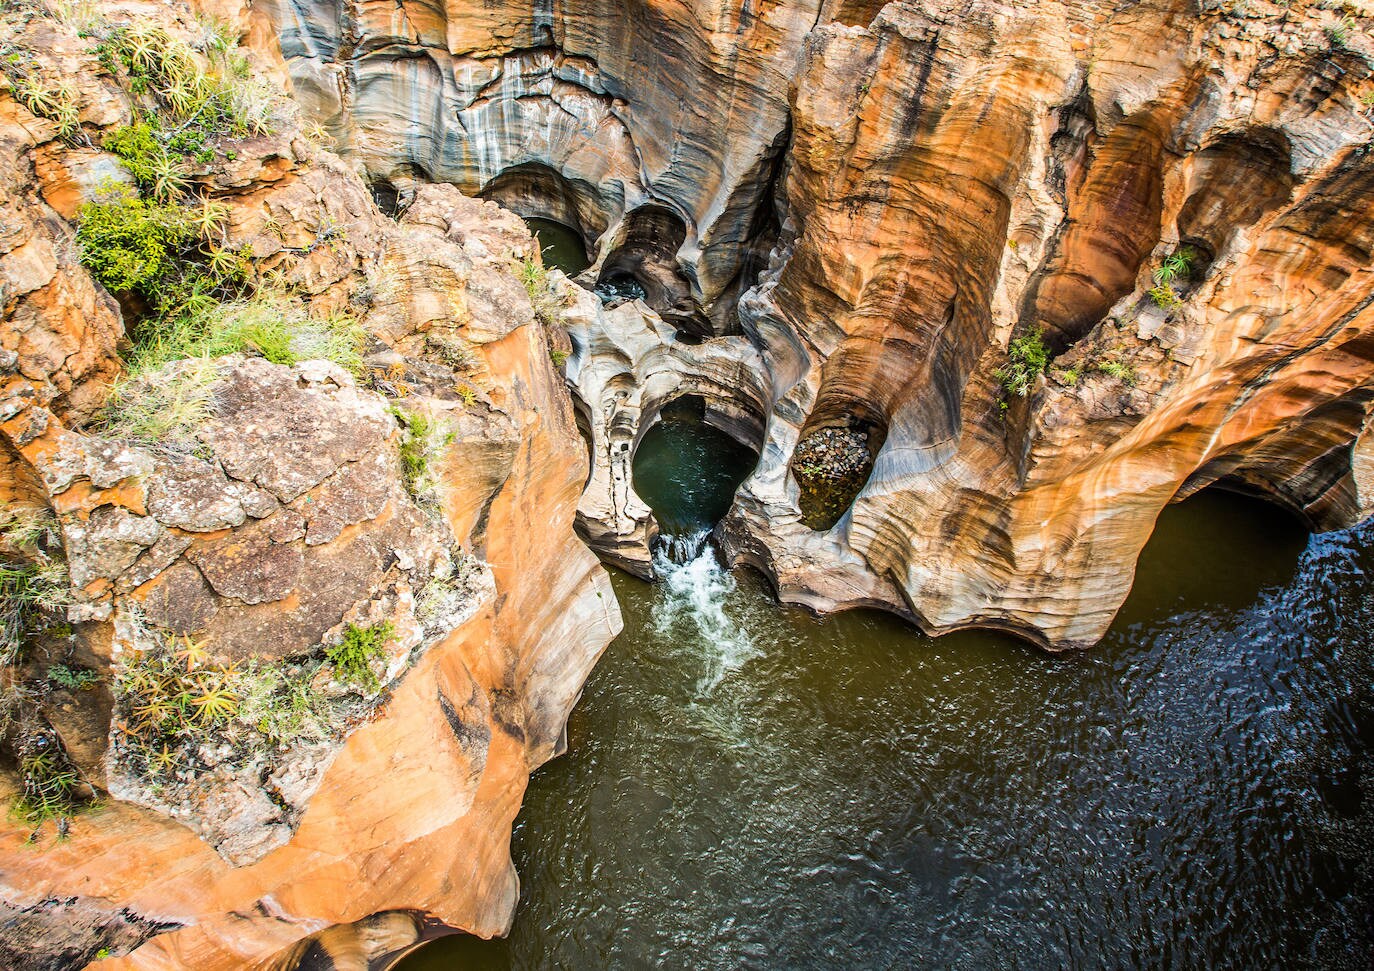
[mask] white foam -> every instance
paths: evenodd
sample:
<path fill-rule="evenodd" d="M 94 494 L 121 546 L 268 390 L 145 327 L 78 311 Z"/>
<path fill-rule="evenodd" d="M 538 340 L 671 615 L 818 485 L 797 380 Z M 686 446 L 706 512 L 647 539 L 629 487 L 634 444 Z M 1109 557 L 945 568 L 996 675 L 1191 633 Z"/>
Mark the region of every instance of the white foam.
<path fill-rule="evenodd" d="M 689 535 L 662 537 L 654 556 L 654 569 L 661 582 L 653 610 L 654 627 L 659 634 L 681 633 L 694 628 L 706 670 L 697 687 L 698 694 L 709 694 L 729 674 L 739 668 L 757 652 L 751 637 L 726 611 L 726 604 L 736 585 L 730 573 L 722 567 L 708 539 L 708 530 Z"/>

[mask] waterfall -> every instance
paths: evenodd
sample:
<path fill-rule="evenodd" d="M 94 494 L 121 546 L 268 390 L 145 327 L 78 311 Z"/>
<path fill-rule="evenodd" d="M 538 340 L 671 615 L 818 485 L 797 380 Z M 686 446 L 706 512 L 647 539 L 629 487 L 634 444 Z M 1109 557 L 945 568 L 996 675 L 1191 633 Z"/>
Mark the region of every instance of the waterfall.
<path fill-rule="evenodd" d="M 709 529 L 683 535 L 661 535 L 655 547 L 653 565 L 660 582 L 653 609 L 654 626 L 659 633 L 683 636 L 698 647 L 707 670 L 697 686 L 699 694 L 709 694 L 728 674 L 737 669 L 756 652 L 751 636 L 726 612 L 726 603 L 737 586 L 729 571 L 723 567 L 711 542 Z"/>

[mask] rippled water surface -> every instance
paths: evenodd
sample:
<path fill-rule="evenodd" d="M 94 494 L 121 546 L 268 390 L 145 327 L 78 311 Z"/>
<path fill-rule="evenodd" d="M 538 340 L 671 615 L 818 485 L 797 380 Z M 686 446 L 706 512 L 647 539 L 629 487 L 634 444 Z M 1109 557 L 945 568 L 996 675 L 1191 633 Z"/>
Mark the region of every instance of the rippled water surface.
<path fill-rule="evenodd" d="M 1367 966 L 1369 949 L 1370 656 L 1374 601 L 1367 582 L 1373 529 L 1310 539 L 1274 509 L 1233 495 L 1206 493 L 1166 511 L 1144 556 L 1131 600 L 1106 640 L 1091 653 L 1050 656 L 998 635 L 970 632 L 932 640 L 877 612 L 856 612 L 822 620 L 776 605 L 752 574 L 722 572 L 708 547 L 653 586 L 617 573 L 613 579 L 628 624 L 596 670 L 570 723 L 570 752 L 535 775 L 513 844 L 524 892 L 510 939 L 489 944 L 459 937 L 432 943 L 404 964 L 408 969 L 664 967 L 675 968 L 1010 968 Z M 685 532 L 711 519 L 750 461 L 720 447 L 711 429 L 669 420 L 649 434 L 637 458 L 636 480 L 648 500 Z"/>

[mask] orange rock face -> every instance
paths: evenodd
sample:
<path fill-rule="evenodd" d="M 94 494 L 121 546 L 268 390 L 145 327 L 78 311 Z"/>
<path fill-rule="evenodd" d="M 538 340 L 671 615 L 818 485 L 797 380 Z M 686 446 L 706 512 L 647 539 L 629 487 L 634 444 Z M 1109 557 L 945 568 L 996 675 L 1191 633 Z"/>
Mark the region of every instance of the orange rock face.
<path fill-rule="evenodd" d="M 953 22 L 918 4 L 893 3 L 865 31 L 830 27 L 814 33 L 796 91 L 786 196 L 795 230 L 756 327 L 797 333 L 803 345 L 787 349 L 789 418 L 771 425 L 769 447 L 783 454 L 818 428 L 859 423 L 880 439 L 873 474 L 845 517 L 819 534 L 795 522 L 796 488 L 786 470 L 764 468 L 748 483 L 727 529 L 733 550 L 775 574 L 785 597 L 826 609 L 876 600 L 936 632 L 966 626 L 1004 626 L 1051 646 L 1088 646 L 1102 634 L 1130 587 L 1133 564 L 1162 505 L 1213 483 L 1264 492 L 1320 528 L 1348 524 L 1368 513 L 1368 495 L 1351 476 L 1351 448 L 1365 426 L 1371 363 L 1367 352 L 1370 253 L 1368 127 L 1361 104 L 1371 82 L 1364 54 L 1332 44 L 1319 11 L 1266 5 L 1199 19 L 1185 4 L 1153 3 L 1110 14 L 1068 3 L 1012 9 L 981 3 Z M 1025 398 L 998 387 L 1009 339 L 1040 331 L 1053 359 Z M 1184 247 L 1194 255 L 1190 270 L 1164 292 L 1160 269 Z"/>
<path fill-rule="evenodd" d="M 12 677 L 34 677 L 56 660 L 93 669 L 103 681 L 91 691 L 50 687 L 40 712 L 102 805 L 74 820 L 66 842 L 10 819 L 0 826 L 0 870 L 6 926 L 0 950 L 11 962 L 151 968 L 235 968 L 287 964 L 321 930 L 397 912 L 489 937 L 508 929 L 519 890 L 508 841 L 530 771 L 560 751 L 565 720 L 597 656 L 621 626 L 607 576 L 572 530 L 586 459 L 546 335 L 515 272 L 535 246 L 517 218 L 444 186 L 426 189 L 399 225 L 381 214 L 355 173 L 286 130 L 217 147 L 219 162 L 196 174 L 198 188 L 229 207 L 225 242 L 252 252 L 257 273 L 278 275 L 299 303 L 324 311 L 349 307 L 370 336 L 361 377 L 323 360 L 287 366 L 240 354 L 213 362 L 213 406 L 188 447 L 108 440 L 85 425 L 121 368 L 114 348 L 123 331 L 120 307 L 80 265 L 69 223 L 100 184 L 90 173 L 127 179 L 114 156 L 98 150 L 100 128 L 129 118 L 128 106 L 72 32 L 37 15 L 8 22 L 17 42 L 66 59 L 90 146 L 65 146 L 13 101 L 0 100 L 0 154 L 6 162 L 5 322 L 0 334 L 0 483 L 7 505 L 43 505 L 54 512 L 72 585 L 74 635 L 60 650 L 41 640 Z M 169 638 L 204 653 L 183 662 L 233 671 L 306 663 L 355 628 L 387 625 L 385 651 L 369 664 L 378 689 L 353 688 L 319 668 L 314 685 L 342 715 L 328 730 L 270 746 L 237 722 L 167 756 L 172 767 L 154 773 L 133 734 L 129 675 Z M 427 442 L 431 472 L 419 484 L 401 462 L 409 419 L 396 415 L 425 413 L 441 432 Z M 112 20 L 154 15 L 174 33 L 186 27 L 145 6 L 110 6 Z M 182 361 L 161 373 L 167 383 L 192 364 Z M 7 803 L 17 787 L 7 771 L 2 782 Z"/>
<path fill-rule="evenodd" d="M 702 334 L 678 301 L 687 292 L 724 354 L 759 364 L 708 408 L 708 418 L 741 427 L 762 456 L 721 533 L 730 554 L 770 573 L 784 598 L 823 610 L 881 604 L 936 632 L 968 626 L 1006 627 L 1048 647 L 1088 646 L 1099 639 L 1131 585 L 1133 563 L 1163 505 L 1211 484 L 1264 492 L 1321 529 L 1363 517 L 1370 507 L 1363 462 L 1370 370 L 1364 353 L 1370 73 L 1364 22 L 1315 4 L 1198 4 L 1161 0 L 1129 5 L 972 3 L 955 13 L 927 2 L 771 4 L 722 12 L 698 3 L 560 4 L 548 12 L 504 6 L 384 9 L 363 2 L 327 9 L 301 1 L 328 26 L 308 35 L 301 16 L 277 16 L 281 51 L 299 92 L 329 118 L 346 154 L 405 193 L 428 179 L 451 181 L 580 230 L 595 261 L 587 279 L 629 271 L 662 321 Z M 593 313 L 574 345 L 596 452 L 584 532 L 609 555 L 642 567 L 653 528 L 625 483 L 629 457 L 604 450 L 609 441 L 634 442 L 665 400 L 715 386 L 719 356 L 626 350 L 660 325 Z M 800 441 L 836 425 L 864 433 L 873 453 L 872 474 L 832 526 L 804 512 L 793 459 Z M 1050 360 L 1018 383 L 1005 369 L 1012 340 L 1041 334 Z M 325 93 L 322 77 L 343 79 L 343 96 Z"/>
<path fill-rule="evenodd" d="M 301 17 L 276 16 L 283 55 L 299 91 L 329 117 L 347 152 L 383 179 L 452 181 L 581 230 L 595 261 L 589 278 L 631 271 L 664 321 L 683 327 L 675 273 L 727 353 L 760 363 L 707 416 L 754 415 L 762 458 L 722 532 L 730 554 L 770 573 L 784 598 L 825 610 L 880 603 L 935 632 L 976 625 L 1010 628 L 1046 646 L 1087 646 L 1099 638 L 1131 585 L 1133 563 L 1162 505 L 1213 483 L 1265 492 L 1322 529 L 1364 516 L 1370 499 L 1351 455 L 1363 455 L 1369 379 L 1366 333 L 1370 75 L 1366 23 L 1314 3 L 1201 4 L 1154 0 L 1115 10 L 1098 4 L 974 2 L 956 11 L 925 2 L 768 4 L 731 10 L 669 0 L 633 6 L 563 3 L 546 12 L 508 5 L 384 8 L 362 2 L 329 9 L 300 0 L 328 26 L 307 35 Z M 717 363 L 623 349 L 658 327 L 602 314 L 580 337 L 574 360 L 597 442 L 634 441 L 665 399 L 711 385 Z M 874 471 L 832 527 L 803 511 L 792 457 L 801 440 L 836 425 L 866 434 Z M 623 484 L 628 458 L 598 447 L 584 532 L 611 556 L 642 565 L 652 526 Z M 1041 333 L 1052 362 L 1018 384 L 1004 372 L 1012 339 Z M 345 96 L 321 95 L 323 76 L 344 79 Z"/>
<path fill-rule="evenodd" d="M 120 371 L 121 307 L 80 265 L 71 223 L 105 180 L 132 181 L 99 136 L 132 116 L 131 102 L 75 27 L 28 10 L 6 13 L 5 29 L 44 75 L 71 85 L 82 131 L 63 142 L 55 123 L 0 95 L 0 500 L 53 509 L 72 573 L 76 658 L 107 677 L 93 692 L 51 691 L 41 712 L 88 783 L 112 796 L 62 843 L 24 846 L 29 829 L 8 822 L 0 833 L 8 954 L 79 964 L 108 948 L 111 967 L 288 967 L 319 933 L 405 944 L 426 917 L 485 936 L 507 928 L 517 894 L 508 838 L 529 771 L 558 751 L 565 718 L 597 654 L 620 627 L 604 575 L 572 529 L 642 571 L 653 526 L 629 479 L 634 444 L 665 402 L 689 393 L 762 456 L 718 534 L 730 555 L 769 572 L 783 597 L 822 610 L 882 605 L 935 632 L 970 626 L 1006 627 L 1049 647 L 1089 646 L 1103 633 L 1130 586 L 1134 561 L 1164 504 L 1213 484 L 1263 492 L 1323 528 L 1362 519 L 1374 506 L 1372 256 L 1369 27 L 1312 3 L 967 3 L 956 12 L 928 2 L 445 4 L 206 0 L 251 46 L 257 71 L 291 90 L 310 124 L 214 146 L 214 162 L 187 168 L 188 189 L 228 206 L 223 238 L 315 313 L 351 311 L 370 336 L 362 379 L 313 361 L 286 366 L 240 356 L 215 365 L 216 405 L 191 447 L 177 451 L 104 440 L 88 425 Z M 286 753 L 208 746 L 193 770 L 153 787 L 128 739 L 128 672 L 148 653 L 147 626 L 207 642 L 215 664 L 279 663 L 340 645 L 349 627 L 391 625 L 376 693 L 330 688 L 356 717 Z M 567 335 L 549 335 L 517 274 L 535 250 L 517 218 L 454 188 L 571 225 L 594 258 L 586 279 L 634 276 L 647 300 L 614 307 L 562 288 Z M 834 427 L 869 445 L 873 469 L 832 526 L 803 513 L 798 445 Z M 446 431 L 428 493 L 400 461 L 410 421 L 393 410 L 424 413 Z M 101 7 L 113 23 L 150 22 L 193 37 L 190 10 L 114 1 Z M 550 341 L 564 348 L 596 464 L 590 474 Z M 469 560 L 475 580 L 426 603 Z"/>

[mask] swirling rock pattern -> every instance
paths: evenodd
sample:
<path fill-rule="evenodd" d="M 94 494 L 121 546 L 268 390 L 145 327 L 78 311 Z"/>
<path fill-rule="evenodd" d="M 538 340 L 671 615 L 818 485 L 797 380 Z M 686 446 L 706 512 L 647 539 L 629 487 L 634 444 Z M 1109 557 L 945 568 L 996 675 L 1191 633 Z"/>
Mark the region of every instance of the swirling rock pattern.
<path fill-rule="evenodd" d="M 1324 529 L 1368 513 L 1369 286 L 1368 23 L 1320 4 L 1145 2 L 1114 8 L 1094 3 L 927 2 L 689 3 L 390 6 L 299 1 L 276 8 L 284 55 L 299 88 L 332 71 L 340 93 L 319 102 L 344 145 L 368 170 L 390 178 L 399 163 L 476 192 L 513 170 L 544 172 L 544 212 L 533 175 L 511 205 L 577 225 L 607 266 L 636 208 L 661 204 L 684 221 L 676 265 L 718 335 L 741 331 L 762 365 L 751 391 L 768 414 L 760 464 L 721 531 L 728 552 L 769 572 L 784 598 L 824 610 L 879 603 L 936 632 L 973 625 L 1009 628 L 1049 647 L 1088 646 L 1102 634 L 1130 586 L 1133 564 L 1162 505 L 1213 483 L 1264 492 Z M 880 443 L 870 481 L 835 527 L 818 533 L 802 525 L 790 457 L 800 438 L 827 426 L 859 427 Z M 1005 398 L 996 375 L 1013 335 L 1042 331 L 1055 360 L 1027 397 Z M 1162 307 L 1148 296 L 1160 265 L 1184 245 L 1197 254 L 1195 272 Z M 635 381 L 648 386 L 676 367 L 645 364 Z"/>

